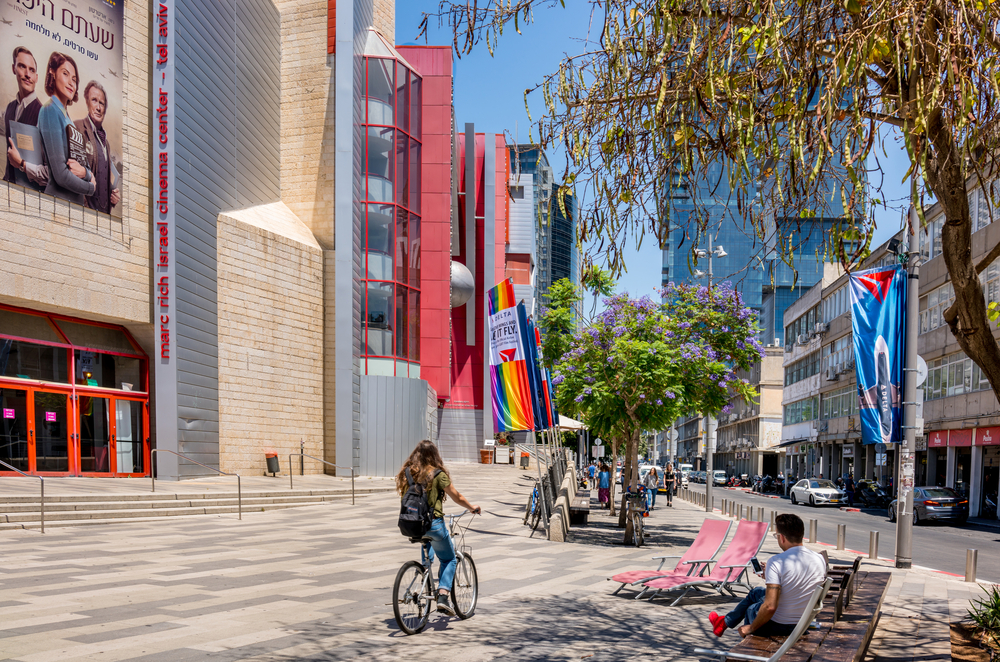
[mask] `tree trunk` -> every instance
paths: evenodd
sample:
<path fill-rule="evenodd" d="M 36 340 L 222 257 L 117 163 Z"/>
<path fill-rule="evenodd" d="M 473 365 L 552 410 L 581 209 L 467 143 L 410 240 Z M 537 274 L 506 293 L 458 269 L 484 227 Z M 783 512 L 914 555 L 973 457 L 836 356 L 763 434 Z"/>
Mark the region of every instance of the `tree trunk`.
<path fill-rule="evenodd" d="M 616 465 L 617 455 L 616 450 L 618 445 L 616 438 L 612 437 L 611 444 L 610 476 L 609 505 L 609 516 L 613 517 L 616 516 L 616 507 L 615 502 L 616 496 L 615 492 L 616 480 Z"/>
<path fill-rule="evenodd" d="M 637 426 L 629 433 L 626 444 L 626 451 L 623 472 L 624 482 L 628 485 L 630 490 L 634 492 L 638 485 L 638 460 L 637 455 L 640 432 L 640 428 Z M 631 528 L 626 527 L 626 514 L 625 501 L 627 490 L 623 490 L 622 499 L 622 506 L 619 516 L 619 528 L 626 528 L 624 543 L 631 544 L 632 533 Z"/>
<path fill-rule="evenodd" d="M 941 240 L 943 257 L 954 289 L 955 302 L 944 314 L 944 318 L 962 349 L 981 369 L 991 385 L 995 394 L 1000 398 L 1000 347 L 993 335 L 982 287 L 973 261 L 971 240 L 972 226 L 964 174 L 960 164 L 961 155 L 950 131 L 940 125 L 931 124 L 929 134 L 935 146 L 935 158 L 931 159 L 927 172 L 929 185 L 942 206 L 946 219 L 942 231 Z"/>

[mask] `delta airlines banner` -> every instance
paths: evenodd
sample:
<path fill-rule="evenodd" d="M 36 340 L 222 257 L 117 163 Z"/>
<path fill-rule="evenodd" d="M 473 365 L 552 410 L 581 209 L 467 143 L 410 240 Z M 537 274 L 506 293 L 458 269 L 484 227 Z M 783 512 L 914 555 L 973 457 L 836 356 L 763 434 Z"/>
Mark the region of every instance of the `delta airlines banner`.
<path fill-rule="evenodd" d="M 850 277 L 853 335 L 863 444 L 902 442 L 902 401 L 906 296 L 906 270 L 899 266 L 857 272 Z"/>
<path fill-rule="evenodd" d="M 514 299 L 512 283 L 508 280 L 497 285 L 489 291 L 490 373 L 495 432 L 533 430 L 534 424 L 525 343 L 521 331 L 517 307 L 513 303 Z"/>

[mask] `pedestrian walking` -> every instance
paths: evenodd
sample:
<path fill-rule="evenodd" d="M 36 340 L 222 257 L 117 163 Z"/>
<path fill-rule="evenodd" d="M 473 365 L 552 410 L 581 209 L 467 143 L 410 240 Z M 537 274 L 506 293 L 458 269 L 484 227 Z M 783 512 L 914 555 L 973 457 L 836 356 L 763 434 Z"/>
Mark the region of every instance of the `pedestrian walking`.
<path fill-rule="evenodd" d="M 647 494 L 646 498 L 647 502 L 647 511 L 652 510 L 655 506 L 656 497 L 658 492 L 659 484 L 659 475 L 656 468 L 652 467 L 646 475 L 643 483 L 646 488 Z"/>
<path fill-rule="evenodd" d="M 854 506 L 855 490 L 855 483 L 852 475 L 848 474 L 844 480 L 844 487 L 849 504 L 850 508 Z"/>
<path fill-rule="evenodd" d="M 598 476 L 598 498 L 602 508 L 609 507 L 605 504 L 609 504 L 610 498 L 610 482 L 611 480 L 609 467 L 605 464 L 602 464 Z"/>
<path fill-rule="evenodd" d="M 595 479 L 597 472 L 596 462 L 592 461 L 588 469 L 588 474 L 589 478 L 588 483 L 588 489 L 594 489 L 596 483 Z"/>
<path fill-rule="evenodd" d="M 666 492 L 666 498 L 668 507 L 672 507 L 672 497 L 676 482 L 676 474 L 671 463 L 666 465 L 664 475 L 664 485 Z"/>

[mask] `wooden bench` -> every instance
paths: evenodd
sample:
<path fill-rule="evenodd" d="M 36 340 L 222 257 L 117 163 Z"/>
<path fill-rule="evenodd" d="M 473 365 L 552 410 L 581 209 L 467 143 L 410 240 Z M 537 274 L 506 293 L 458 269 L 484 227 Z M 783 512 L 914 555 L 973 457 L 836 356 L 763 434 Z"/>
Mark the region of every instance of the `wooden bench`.
<path fill-rule="evenodd" d="M 879 619 L 880 611 L 891 577 L 889 572 L 858 572 L 848 569 L 844 574 L 839 591 L 829 593 L 818 619 L 820 629 L 808 629 L 782 658 L 782 662 L 859 662 L 864 659 Z M 783 644 L 785 637 L 761 637 L 752 635 L 745 638 L 728 652 L 732 654 L 757 656 L 767 659 Z M 735 656 L 726 659 L 743 661 Z"/>
<path fill-rule="evenodd" d="M 575 496 L 571 501 L 570 506 L 570 525 L 586 526 L 588 523 L 591 499 L 591 490 L 587 489 L 578 489 Z"/>

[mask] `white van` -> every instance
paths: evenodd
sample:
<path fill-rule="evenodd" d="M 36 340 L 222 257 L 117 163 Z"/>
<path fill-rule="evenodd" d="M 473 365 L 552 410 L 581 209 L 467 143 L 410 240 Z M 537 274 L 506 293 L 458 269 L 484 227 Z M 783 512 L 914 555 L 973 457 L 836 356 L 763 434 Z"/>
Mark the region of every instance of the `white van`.
<path fill-rule="evenodd" d="M 688 487 L 689 483 L 689 474 L 693 469 L 693 465 L 689 464 L 680 464 L 677 468 L 680 478 L 679 487 Z"/>

